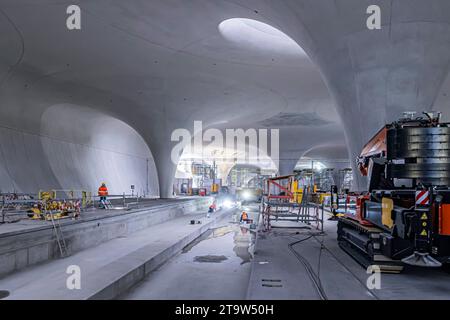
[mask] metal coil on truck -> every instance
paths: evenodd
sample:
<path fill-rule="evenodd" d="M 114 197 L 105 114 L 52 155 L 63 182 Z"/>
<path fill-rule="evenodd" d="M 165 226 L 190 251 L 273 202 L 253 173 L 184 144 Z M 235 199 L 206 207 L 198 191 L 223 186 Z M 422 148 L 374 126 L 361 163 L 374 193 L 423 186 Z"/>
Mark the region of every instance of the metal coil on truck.
<path fill-rule="evenodd" d="M 416 184 L 421 183 L 425 185 L 446 186 L 450 185 L 450 128 L 446 126 L 440 127 L 422 127 L 418 126 L 406 127 L 395 125 L 387 129 L 387 159 L 389 162 L 387 165 L 387 176 L 391 178 L 404 179 L 416 179 Z"/>

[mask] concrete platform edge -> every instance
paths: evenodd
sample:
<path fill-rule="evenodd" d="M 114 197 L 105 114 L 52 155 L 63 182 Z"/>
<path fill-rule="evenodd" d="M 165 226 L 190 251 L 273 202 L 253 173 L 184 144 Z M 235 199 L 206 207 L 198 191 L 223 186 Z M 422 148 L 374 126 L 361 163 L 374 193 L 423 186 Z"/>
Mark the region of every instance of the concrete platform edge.
<path fill-rule="evenodd" d="M 131 234 L 142 229 L 170 220 L 176 217 L 200 210 L 206 210 L 210 201 L 206 198 L 153 207 L 122 213 L 106 213 L 104 217 L 89 219 L 81 221 L 63 221 L 62 226 L 68 250 L 72 254 L 127 234 Z M 16 271 L 54 259 L 60 256 L 55 237 L 54 231 L 51 226 L 45 226 L 23 231 L 13 232 L 0 238 L 0 278 L 8 276 Z M 160 214 L 164 210 L 164 214 Z"/>
<path fill-rule="evenodd" d="M 148 260 L 141 262 L 135 266 L 128 272 L 123 274 L 115 279 L 114 281 L 98 291 L 85 298 L 88 300 L 107 300 L 114 299 L 118 297 L 140 281 L 144 279 L 146 275 L 153 271 L 177 254 L 186 246 L 205 232 L 214 227 L 217 221 L 226 214 L 232 212 L 229 210 L 220 210 L 218 214 L 207 223 L 204 224 L 198 229 L 189 234 L 178 241 L 171 246 L 165 249 L 156 255 L 148 258 Z M 122 258 L 126 259 L 127 257 Z"/>

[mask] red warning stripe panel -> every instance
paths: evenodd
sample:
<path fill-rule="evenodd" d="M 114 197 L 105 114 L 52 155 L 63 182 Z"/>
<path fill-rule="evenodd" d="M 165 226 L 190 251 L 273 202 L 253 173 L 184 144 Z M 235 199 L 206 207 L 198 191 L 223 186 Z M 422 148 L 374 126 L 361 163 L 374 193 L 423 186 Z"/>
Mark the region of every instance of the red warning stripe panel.
<path fill-rule="evenodd" d="M 416 198 L 415 196 L 416 201 L 416 205 L 423 205 L 421 206 L 429 205 L 430 203 L 429 191 L 427 190 L 420 190 L 416 191 Z"/>

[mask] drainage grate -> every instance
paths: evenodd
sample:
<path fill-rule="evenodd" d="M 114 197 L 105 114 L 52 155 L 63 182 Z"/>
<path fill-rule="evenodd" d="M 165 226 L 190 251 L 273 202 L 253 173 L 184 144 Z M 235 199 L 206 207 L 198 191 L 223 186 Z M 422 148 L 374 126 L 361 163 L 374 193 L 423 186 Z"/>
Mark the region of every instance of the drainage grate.
<path fill-rule="evenodd" d="M 9 296 L 10 294 L 10 292 L 6 290 L 0 290 L 0 299 L 3 299 Z"/>
<path fill-rule="evenodd" d="M 267 284 L 263 283 L 262 286 L 265 287 L 278 287 L 276 288 L 284 287 L 280 284 Z"/>

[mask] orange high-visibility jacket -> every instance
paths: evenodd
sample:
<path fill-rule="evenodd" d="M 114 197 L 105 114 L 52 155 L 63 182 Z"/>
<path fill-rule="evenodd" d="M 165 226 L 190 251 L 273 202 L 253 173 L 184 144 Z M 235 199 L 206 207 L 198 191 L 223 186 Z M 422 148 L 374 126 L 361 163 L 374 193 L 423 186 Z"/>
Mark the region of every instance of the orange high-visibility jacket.
<path fill-rule="evenodd" d="M 98 190 L 98 196 L 107 196 L 108 194 L 108 190 L 106 186 L 100 186 Z"/>

